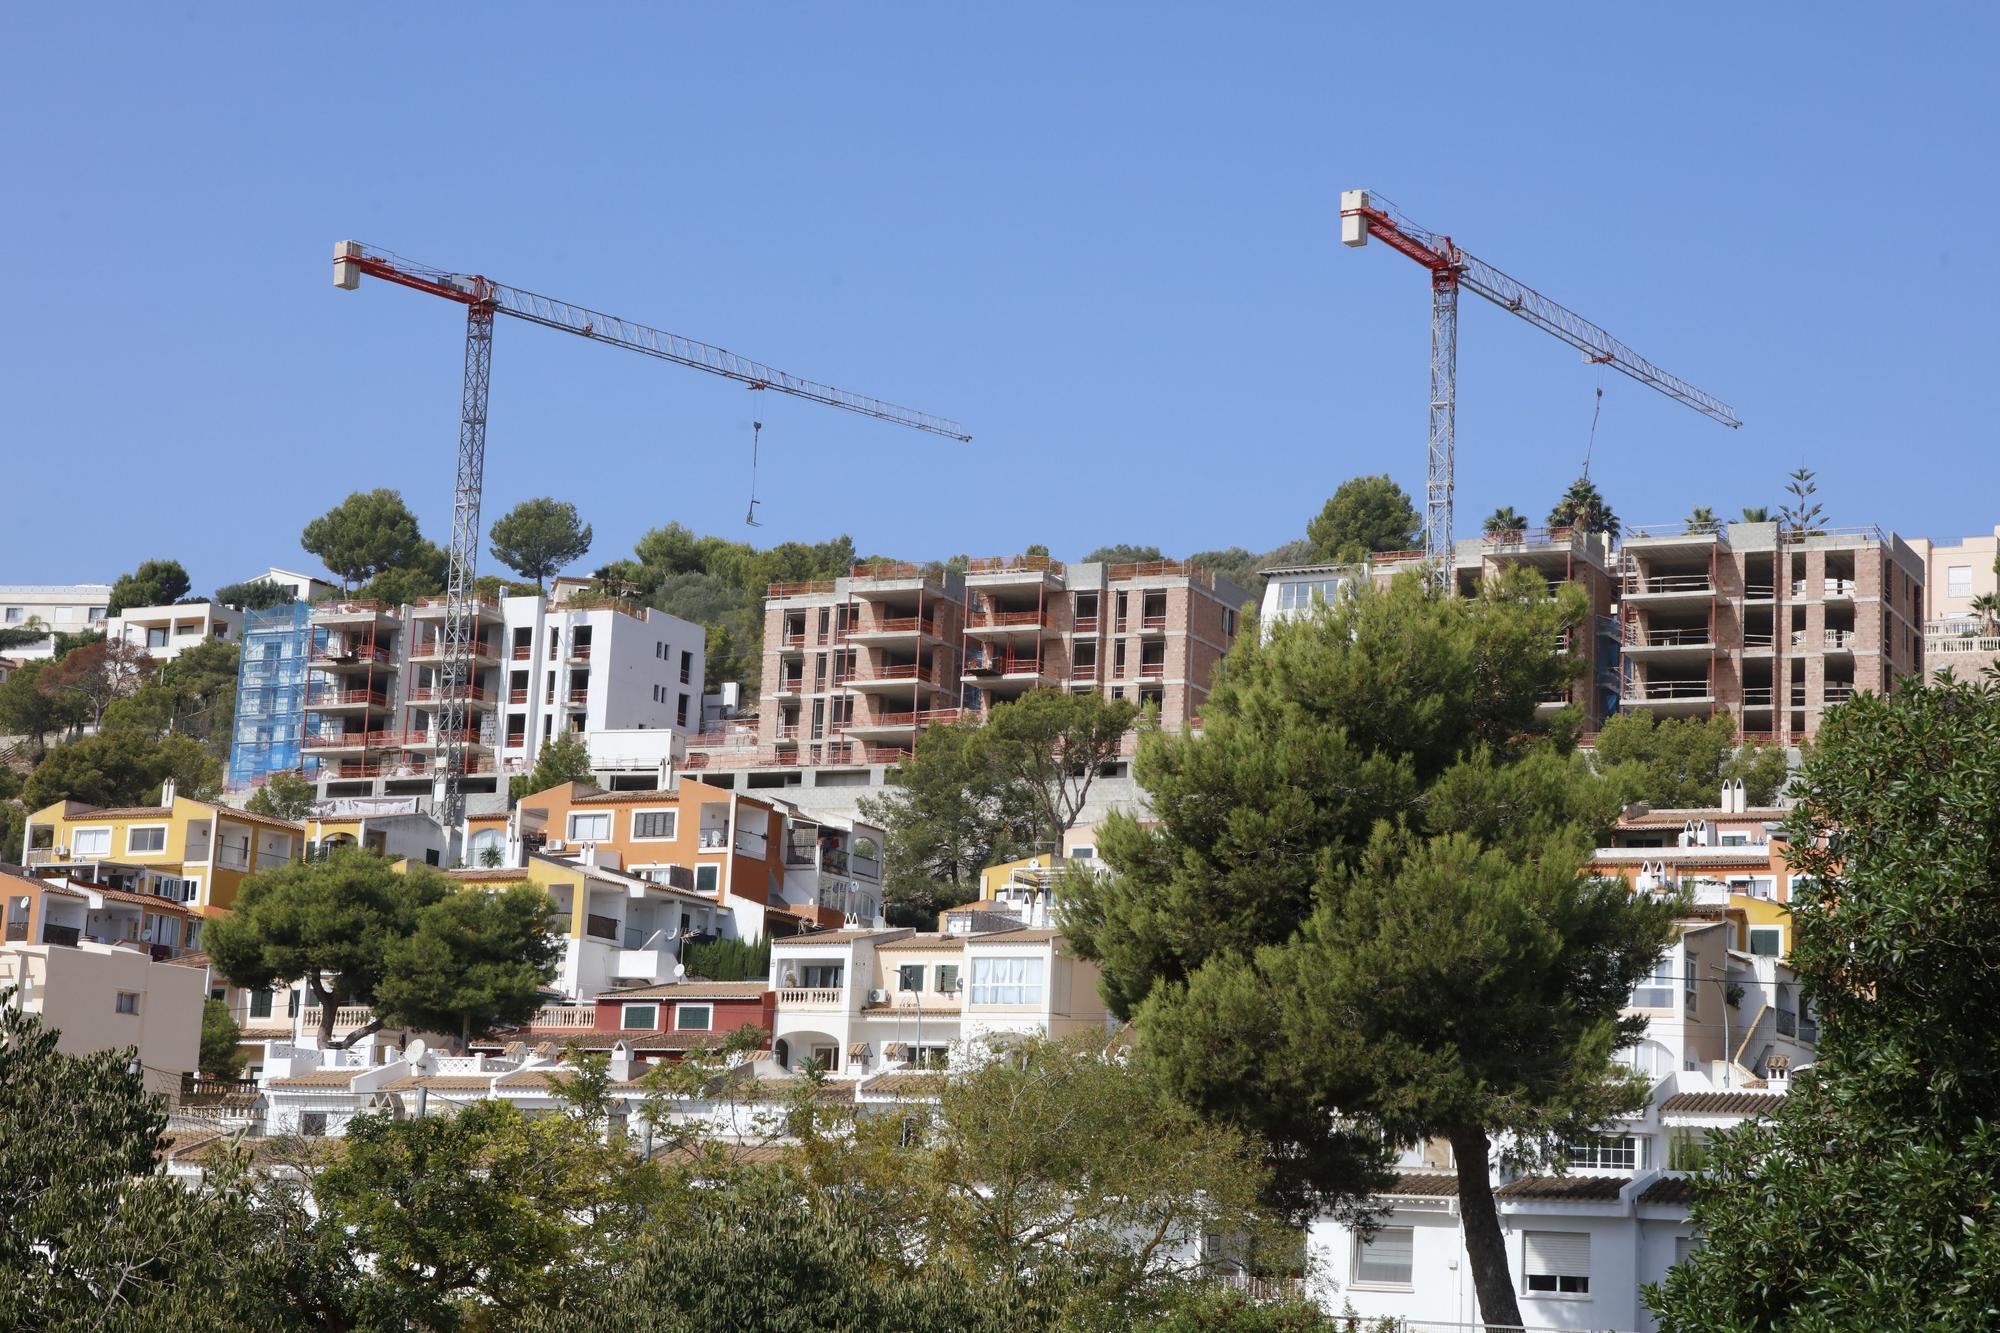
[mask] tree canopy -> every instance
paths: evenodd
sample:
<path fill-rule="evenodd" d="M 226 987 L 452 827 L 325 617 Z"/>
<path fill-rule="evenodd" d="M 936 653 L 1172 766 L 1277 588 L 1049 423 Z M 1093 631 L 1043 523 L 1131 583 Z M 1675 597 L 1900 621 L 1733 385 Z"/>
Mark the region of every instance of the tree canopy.
<path fill-rule="evenodd" d="M 510 796 L 516 803 L 523 797 L 548 790 L 569 782 L 590 783 L 595 779 L 587 746 L 582 734 L 566 732 L 551 739 L 539 748 L 534 768 L 527 773 L 517 775 L 510 779 Z"/>
<path fill-rule="evenodd" d="M 1707 718 L 1656 719 L 1649 710 L 1618 714 L 1606 720 L 1595 739 L 1596 766 L 1627 801 L 1643 801 L 1657 808 L 1704 808 L 1718 805 L 1723 781 L 1743 779 L 1748 805 L 1770 806 L 1787 783 L 1788 769 L 1783 750 L 1754 742 L 1739 745 L 1734 719 L 1724 715 Z"/>
<path fill-rule="evenodd" d="M 1353 478 L 1341 484 L 1319 513 L 1307 525 L 1307 535 L 1322 560 L 1343 563 L 1357 562 L 1370 553 L 1411 549 L 1416 545 L 1424 520 L 1405 491 L 1386 474 Z"/>
<path fill-rule="evenodd" d="M 284 819 L 301 820 L 310 815 L 317 800 L 316 785 L 300 774 L 289 770 L 279 770 L 271 773 L 245 803 L 244 808 L 251 813 L 262 814 Z"/>
<path fill-rule="evenodd" d="M 419 1030 L 458 1034 L 461 1045 L 493 1024 L 522 1025 L 540 1007 L 542 992 L 554 975 L 563 946 L 546 928 L 551 905 L 545 890 L 523 882 L 503 889 L 478 888 L 451 893 L 419 910 L 413 932 L 387 946 L 373 1000 L 378 1011 Z"/>
<path fill-rule="evenodd" d="M 379 488 L 368 491 L 357 491 L 323 515 L 310 521 L 303 530 L 300 544 L 348 587 L 392 571 L 434 567 L 437 548 L 422 538 L 416 517 L 395 489 Z"/>
<path fill-rule="evenodd" d="M 159 799 L 164 781 L 172 777 L 180 794 L 198 799 L 217 793 L 221 782 L 221 766 L 216 757 L 198 742 L 182 734 L 156 738 L 138 730 L 109 730 L 55 747 L 42 759 L 24 785 L 23 801 L 32 811 L 66 799 L 105 808 L 150 804 Z"/>
<path fill-rule="evenodd" d="M 1535 703 L 1579 669 L 1552 645 L 1588 613 L 1580 593 L 1519 574 L 1490 582 L 1475 599 L 1435 597 L 1415 574 L 1238 642 L 1208 700 L 1201 737 L 1145 736 L 1136 766 L 1156 823 L 1113 815 L 1097 839 L 1115 877 L 1072 876 L 1065 886 L 1065 924 L 1078 951 L 1101 962 L 1107 1000 L 1136 1021 L 1143 1049 L 1179 1098 L 1261 1135 L 1275 1161 L 1274 1199 L 1288 1208 L 1356 1212 L 1379 1179 L 1385 1147 L 1440 1136 L 1452 1142 L 1476 1290 L 1488 1322 L 1519 1323 L 1488 1175 L 1489 1135 L 1507 1136 L 1528 1160 L 1643 1098 L 1610 1059 L 1637 1031 L 1619 1012 L 1665 942 L 1671 908 L 1585 874 L 1594 835 L 1616 815 L 1616 794 L 1578 759 L 1536 733 Z"/>
<path fill-rule="evenodd" d="M 1487 534 L 1517 533 L 1525 531 L 1529 525 L 1528 520 L 1510 505 L 1496 508 L 1483 520 L 1482 531 Z"/>
<path fill-rule="evenodd" d="M 589 552 L 593 538 L 591 526 L 582 522 L 575 504 L 545 497 L 523 501 L 494 523 L 490 530 L 491 554 L 523 577 L 533 579 L 538 591 L 544 589 L 546 579 Z"/>
<path fill-rule="evenodd" d="M 1082 557 L 1082 563 L 1122 564 L 1159 562 L 1165 558 L 1160 547 L 1153 545 L 1114 544 L 1097 547 Z"/>
<path fill-rule="evenodd" d="M 2000 1276 L 2000 1031 L 1990 1019 L 2000 1008 L 2000 685 L 1935 679 L 1885 696 L 1861 695 L 1828 714 L 1793 786 L 1798 803 L 1791 816 L 1793 945 L 1789 957 L 1820 1024 L 1815 1064 L 1799 1074 L 1769 1121 L 1745 1125 L 1712 1141 L 1709 1172 L 1699 1180 L 1692 1220 L 1706 1244 L 1648 1297 L 1668 1333 L 1990 1327 Z"/>
<path fill-rule="evenodd" d="M 296 598 L 290 588 L 266 578 L 225 585 L 217 589 L 213 597 L 216 602 L 245 612 L 267 610 L 293 602 Z"/>
<path fill-rule="evenodd" d="M 169 559 L 144 560 L 133 572 L 120 576 L 114 583 L 105 609 L 108 616 L 117 616 L 129 608 L 173 605 L 188 595 L 191 583 L 184 567 L 178 561 Z"/>
<path fill-rule="evenodd" d="M 1593 482 L 1585 475 L 1573 481 L 1551 511 L 1547 520 L 1549 527 L 1569 527 L 1585 532 L 1601 534 L 1614 538 L 1620 534 L 1620 522 Z"/>

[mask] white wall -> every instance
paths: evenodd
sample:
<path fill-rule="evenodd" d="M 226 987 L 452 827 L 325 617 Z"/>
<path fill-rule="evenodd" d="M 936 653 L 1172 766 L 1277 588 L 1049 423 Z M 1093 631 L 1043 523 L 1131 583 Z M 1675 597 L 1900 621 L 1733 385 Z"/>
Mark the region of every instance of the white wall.
<path fill-rule="evenodd" d="M 60 1031 L 59 1050 L 78 1055 L 132 1046 L 147 1069 L 146 1084 L 153 1091 L 177 1090 L 179 1074 L 197 1069 L 206 978 L 205 970 L 153 962 L 145 953 L 129 948 L 86 944 L 72 945 L 6 945 L 7 970 L 31 979 L 19 1001 Z M 122 991 L 139 995 L 137 1014 L 117 1013 L 117 994 Z"/>

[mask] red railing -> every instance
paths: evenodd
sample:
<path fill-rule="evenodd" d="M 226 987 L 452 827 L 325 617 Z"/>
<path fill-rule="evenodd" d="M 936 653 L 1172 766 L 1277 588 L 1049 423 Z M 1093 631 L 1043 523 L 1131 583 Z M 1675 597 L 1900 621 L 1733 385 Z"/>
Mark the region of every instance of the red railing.
<path fill-rule="evenodd" d="M 967 618 L 967 628 L 1034 627 L 1044 623 L 1044 612 L 1031 610 L 1014 612 L 982 611 L 971 613 Z"/>
<path fill-rule="evenodd" d="M 414 644 L 411 653 L 412 658 L 422 658 L 441 657 L 444 652 L 444 645 L 440 637 L 434 636 Z M 494 658 L 498 655 L 492 646 L 482 641 L 474 641 L 470 646 L 470 655 L 476 658 Z"/>
<path fill-rule="evenodd" d="M 390 655 L 387 650 L 379 647 L 359 647 L 340 649 L 328 647 L 314 647 L 309 660 L 315 663 L 330 664 L 384 662 L 390 661 Z"/>
<path fill-rule="evenodd" d="M 322 708 L 342 705 L 365 704 L 376 706 L 386 706 L 388 702 L 386 694 L 362 689 L 348 690 L 315 690 L 308 693 L 306 706 L 310 708 Z"/>
<path fill-rule="evenodd" d="M 1164 678 L 1165 670 L 1165 663 L 1153 663 L 1141 662 L 1138 667 L 1138 678 L 1143 679 L 1159 679 Z"/>
<path fill-rule="evenodd" d="M 1426 552 L 1422 550 L 1407 550 L 1401 551 L 1376 552 L 1367 557 L 1368 563 L 1377 568 L 1413 563 L 1421 563 L 1426 557 Z"/>
<path fill-rule="evenodd" d="M 526 704 L 529 699 L 529 690 L 525 688 L 509 689 L 508 700 L 509 704 Z"/>
<path fill-rule="evenodd" d="M 1099 627 L 1099 616 L 1094 614 L 1087 616 L 1079 616 L 1075 618 L 1074 628 L 1076 632 L 1096 632 Z"/>
<path fill-rule="evenodd" d="M 1107 569 L 1107 579 L 1115 582 L 1148 577 L 1183 576 L 1209 587 L 1213 586 L 1213 574 L 1201 566 L 1183 561 L 1164 560 L 1112 565 Z M 1423 553 L 1417 552 L 1419 559 Z"/>
<path fill-rule="evenodd" d="M 774 687 L 774 693 L 799 692 L 803 686 L 803 677 L 799 676 L 781 677 Z"/>
<path fill-rule="evenodd" d="M 1042 671 L 1042 663 L 1033 655 L 1023 656 L 989 654 L 972 656 L 965 664 L 965 674 L 979 674 L 996 673 L 1005 675 L 1038 673 Z"/>
<path fill-rule="evenodd" d="M 568 692 L 568 703 L 572 705 L 582 705 L 587 702 L 588 692 L 586 688 L 582 690 L 572 690 Z"/>
<path fill-rule="evenodd" d="M 924 633 L 939 637 L 943 636 L 942 626 L 934 619 L 928 622 L 917 616 L 880 618 L 860 622 L 850 627 L 848 633 L 852 634 L 873 633 Z"/>
<path fill-rule="evenodd" d="M 1483 536 L 1484 545 L 1494 547 L 1562 544 L 1571 543 L 1580 535 L 1572 526 L 1552 526 L 1554 527 L 1488 531 Z"/>
<path fill-rule="evenodd" d="M 795 740 L 799 736 L 800 728 L 798 724 L 791 724 L 777 726 L 775 734 L 777 740 Z"/>
<path fill-rule="evenodd" d="M 799 582 L 775 582 L 767 585 L 767 597 L 772 598 L 831 593 L 835 590 L 835 582 L 831 579 Z"/>
<path fill-rule="evenodd" d="M 1165 629 L 1167 622 L 1166 614 L 1148 614 L 1142 616 L 1141 623 L 1142 629 Z"/>
<path fill-rule="evenodd" d="M 312 610 L 314 617 L 355 614 L 383 613 L 394 609 L 388 604 L 379 600 L 363 599 L 344 599 L 314 604 Z"/>
<path fill-rule="evenodd" d="M 510 655 L 511 660 L 518 661 L 532 660 L 532 645 L 517 645 L 512 648 Z"/>
<path fill-rule="evenodd" d="M 409 694 L 410 703 L 423 703 L 434 702 L 439 695 L 436 686 L 414 687 Z M 483 687 L 473 686 L 468 688 L 467 697 L 474 702 L 484 702 L 488 695 Z M 517 692 L 525 696 L 526 690 Z"/>
<path fill-rule="evenodd" d="M 853 578 L 870 579 L 922 577 L 925 573 L 925 567 L 914 563 L 893 561 L 858 562 L 852 566 L 850 573 Z"/>
<path fill-rule="evenodd" d="M 340 780 L 380 777 L 426 778 L 442 770 L 441 766 L 422 761 L 408 762 L 382 762 L 378 761 L 322 765 L 317 771 L 320 778 Z M 490 759 L 475 759 L 459 766 L 459 772 L 470 775 L 488 775 L 497 771 L 495 763 Z"/>
<path fill-rule="evenodd" d="M 417 599 L 413 604 L 417 609 L 444 609 L 448 603 L 448 599 L 444 594 Z M 466 598 L 466 604 L 472 608 L 498 612 L 499 606 L 494 600 L 479 596 Z"/>
<path fill-rule="evenodd" d="M 801 647 L 805 644 L 806 633 L 802 630 L 795 632 L 786 632 L 781 635 L 781 644 L 786 647 Z"/>
<path fill-rule="evenodd" d="M 572 643 L 568 651 L 568 657 L 573 660 L 588 660 L 591 656 L 591 643 Z"/>

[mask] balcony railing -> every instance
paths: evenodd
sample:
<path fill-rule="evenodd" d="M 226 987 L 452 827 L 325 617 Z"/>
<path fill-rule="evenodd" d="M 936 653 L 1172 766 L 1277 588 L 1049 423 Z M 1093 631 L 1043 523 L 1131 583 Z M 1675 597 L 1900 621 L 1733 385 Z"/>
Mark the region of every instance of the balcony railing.
<path fill-rule="evenodd" d="M 1165 662 L 1141 662 L 1138 667 L 1138 678 L 1143 679 L 1163 679 L 1165 674 L 1166 666 Z"/>
<path fill-rule="evenodd" d="M 843 991 L 839 988 L 781 988 L 777 993 L 778 1004 L 820 1008 L 840 1007 L 843 1002 Z"/>
<path fill-rule="evenodd" d="M 307 692 L 306 703 L 307 708 L 324 708 L 354 705 L 367 705 L 377 707 L 387 706 L 388 700 L 386 693 L 360 689 L 345 690 L 331 689 L 318 689 Z"/>
<path fill-rule="evenodd" d="M 1644 647 L 1707 646 L 1712 645 L 1712 632 L 1706 627 L 1688 627 L 1646 630 L 1636 626 L 1629 626 L 1624 637 L 1626 645 Z"/>
<path fill-rule="evenodd" d="M 833 593 L 835 589 L 835 581 L 830 579 L 798 582 L 775 582 L 767 585 L 767 598 L 778 599 L 795 596 Z"/>
<path fill-rule="evenodd" d="M 721 850 L 730 846 L 727 827 L 705 827 L 699 830 L 699 848 L 703 850 Z"/>
<path fill-rule="evenodd" d="M 1628 595 L 1639 595 L 1673 593 L 1712 593 L 1714 589 L 1712 580 L 1707 573 L 1628 576 L 1625 589 Z"/>
<path fill-rule="evenodd" d="M 579 707 L 586 705 L 588 698 L 588 689 L 574 689 L 568 692 L 567 701 L 570 706 Z"/>
<path fill-rule="evenodd" d="M 1095 614 L 1086 616 L 1080 615 L 1075 618 L 1074 625 L 1075 632 L 1082 633 L 1096 633 L 1099 627 L 1100 617 Z"/>
<path fill-rule="evenodd" d="M 619 939 L 619 924 L 615 919 L 596 914 L 587 914 L 585 921 L 585 933 L 587 937 L 615 941 Z"/>
<path fill-rule="evenodd" d="M 379 647 L 352 647 L 314 646 L 309 659 L 313 664 L 334 665 L 376 663 L 388 663 L 392 656 L 386 649 Z"/>
<path fill-rule="evenodd" d="M 1039 555 L 1015 555 L 1017 556 L 979 558 L 968 561 L 966 573 L 973 574 L 1008 572 L 1053 572 L 1059 574 L 1064 573 L 1064 565 L 1048 557 Z"/>
<path fill-rule="evenodd" d="M 364 1026 L 372 1020 L 372 1009 L 365 1005 L 337 1006 L 334 1016 L 334 1030 L 351 1029 Z M 320 1025 L 323 1011 L 320 1006 L 312 1005 L 303 1008 L 300 1012 L 301 1029 L 308 1031 L 316 1030 Z"/>
<path fill-rule="evenodd" d="M 437 702 L 440 693 L 436 686 L 422 686 L 413 688 L 409 692 L 409 700 L 412 704 Z M 472 686 L 467 689 L 467 697 L 473 703 L 483 702 L 489 697 L 484 687 Z"/>
<path fill-rule="evenodd" d="M 1146 614 L 1141 616 L 1141 628 L 1147 630 L 1165 630 L 1167 623 L 1167 616 L 1163 613 L 1160 614 Z"/>
<path fill-rule="evenodd" d="M 591 645 L 587 643 L 573 643 L 568 650 L 567 657 L 572 660 L 586 661 L 591 658 Z"/>
<path fill-rule="evenodd" d="M 1633 688 L 1626 697 L 1642 700 L 1696 699 L 1710 697 L 1711 687 L 1706 681 L 1663 681 L 1644 683 Z"/>
<path fill-rule="evenodd" d="M 1038 610 L 1011 611 L 985 610 L 970 613 L 966 620 L 968 629 L 993 628 L 1035 627 L 1045 623 L 1045 614 Z"/>

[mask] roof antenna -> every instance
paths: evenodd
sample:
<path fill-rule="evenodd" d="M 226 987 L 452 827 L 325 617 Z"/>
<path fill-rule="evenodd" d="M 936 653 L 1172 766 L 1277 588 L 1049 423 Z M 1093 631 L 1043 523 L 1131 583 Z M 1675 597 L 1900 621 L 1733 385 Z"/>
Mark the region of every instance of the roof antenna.
<path fill-rule="evenodd" d="M 751 495 L 745 521 L 748 526 L 761 528 L 762 524 L 755 516 L 755 511 L 759 504 L 756 493 L 761 427 L 761 421 L 753 420 L 753 457 Z"/>

